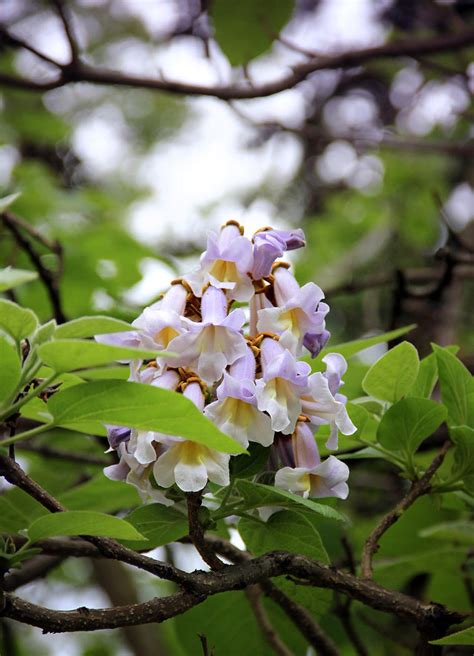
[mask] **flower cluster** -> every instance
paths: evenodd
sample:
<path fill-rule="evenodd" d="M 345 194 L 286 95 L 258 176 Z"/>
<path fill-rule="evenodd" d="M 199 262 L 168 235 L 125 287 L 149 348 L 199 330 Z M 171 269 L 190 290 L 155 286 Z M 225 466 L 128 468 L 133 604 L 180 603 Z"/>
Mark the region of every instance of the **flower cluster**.
<path fill-rule="evenodd" d="M 305 245 L 303 232 L 262 229 L 249 240 L 237 222 L 229 221 L 218 234 L 211 233 L 197 269 L 189 275 L 177 280 L 160 300 L 146 309 L 133 323 L 134 331 L 96 337 L 100 341 L 161 351 L 155 361 L 144 367 L 138 362 L 131 363 L 131 380 L 176 391 L 187 397 L 218 427 L 245 447 L 252 441 L 270 449 L 269 460 L 277 465 L 274 485 L 307 497 L 348 497 L 348 467 L 332 455 L 321 463 L 315 435 L 321 425 L 330 425 L 330 434 L 326 447 L 332 450 L 338 447 L 338 432 L 348 436 L 356 430 L 345 409 L 346 398 L 339 393 L 346 367 L 344 358 L 334 352 L 322 358 L 326 372 L 312 373 L 309 363 L 299 359 L 306 348 L 313 358 L 319 354 L 329 338 L 324 319 L 329 309 L 320 288 L 311 282 L 300 288 L 287 263 L 278 260 L 285 252 Z M 162 490 L 175 484 L 185 492 L 202 490 L 209 481 L 224 486 L 229 484 L 229 456 L 192 441 L 155 432 L 109 427 L 109 446 L 117 451 L 121 462 L 106 469 L 108 477 L 126 480 L 136 486 L 142 495 L 167 504 L 171 503 Z M 242 307 L 232 308 L 235 303 L 248 303 L 248 313 Z"/>

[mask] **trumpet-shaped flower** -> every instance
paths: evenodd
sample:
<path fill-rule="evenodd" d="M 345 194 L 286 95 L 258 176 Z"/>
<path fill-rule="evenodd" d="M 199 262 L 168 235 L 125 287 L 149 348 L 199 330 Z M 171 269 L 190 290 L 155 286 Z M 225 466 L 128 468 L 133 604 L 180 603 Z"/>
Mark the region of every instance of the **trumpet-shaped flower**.
<path fill-rule="evenodd" d="M 223 381 L 216 391 L 217 400 L 206 407 L 205 414 L 225 433 L 231 436 L 244 446 L 248 446 L 249 440 L 267 446 L 272 445 L 274 434 L 269 416 L 258 410 L 257 405 L 255 378 L 255 358 L 251 349 L 247 347 L 246 354 L 234 363 L 230 368 L 229 373 L 224 373 Z"/>
<path fill-rule="evenodd" d="M 220 289 L 209 286 L 203 295 L 201 304 L 202 322 L 187 321 L 189 331 L 174 338 L 169 344 L 168 349 L 178 356 L 170 358 L 170 365 L 190 367 L 194 371 L 206 382 L 210 384 L 220 379 L 227 365 L 231 364 L 244 355 L 247 347 L 244 337 L 240 331 L 245 321 L 245 313 L 239 309 L 233 311 L 227 316 L 227 300 L 224 292 Z"/>
<path fill-rule="evenodd" d="M 303 231 L 300 229 L 289 231 L 268 229 L 257 232 L 254 236 L 253 241 L 254 245 L 253 254 L 253 260 L 252 277 L 257 280 L 267 276 L 271 273 L 272 266 L 276 259 L 282 256 L 285 251 L 299 248 L 305 246 L 305 237 Z"/>
<path fill-rule="evenodd" d="M 306 387 L 311 366 L 304 362 L 297 362 L 292 354 L 279 343 L 271 338 L 264 338 L 261 345 L 261 361 L 263 378 L 256 381 L 256 392 L 258 409 L 267 412 L 271 416 L 273 430 L 288 434 L 292 433 L 301 410 L 301 404 L 300 397 Z"/>
<path fill-rule="evenodd" d="M 296 429 L 292 437 L 295 467 L 285 467 L 276 472 L 275 485 L 306 497 L 330 497 L 347 498 L 349 490 L 346 482 L 349 475 L 349 469 L 347 465 L 333 456 L 329 456 L 325 461 L 321 462 L 316 442 L 309 424 L 305 422 L 298 422 Z"/>
<path fill-rule="evenodd" d="M 339 400 L 331 393 L 329 380 L 323 373 L 317 372 L 310 376 L 309 380 L 308 389 L 302 396 L 301 401 L 303 414 L 307 416 L 314 425 L 330 424 L 331 429 L 330 436 L 327 442 L 327 447 L 331 449 L 337 449 L 338 443 L 338 430 L 345 435 L 351 435 L 357 430 L 349 417 L 343 400 Z"/>
<path fill-rule="evenodd" d="M 196 442 L 177 437 L 161 436 L 161 442 L 168 445 L 168 449 L 158 458 L 153 467 L 153 474 L 158 485 L 165 487 L 169 487 L 176 483 L 180 489 L 186 492 L 195 492 L 204 488 L 208 480 L 220 485 L 229 485 L 229 455 L 216 451 Z M 198 408 L 202 410 L 204 406 L 204 397 L 200 385 L 194 381 L 185 388 L 184 395 L 194 401 Z"/>
<path fill-rule="evenodd" d="M 304 339 L 306 334 L 322 334 L 325 329 L 325 316 L 329 310 L 328 306 L 320 301 L 325 297 L 322 291 L 315 283 L 308 283 L 301 288 L 292 274 L 287 268 L 279 266 L 274 273 L 274 293 L 278 307 L 265 308 L 260 310 L 258 316 L 257 329 L 262 332 L 272 332 L 280 335 L 280 341 L 282 345 L 296 355 L 300 354 Z"/>
<path fill-rule="evenodd" d="M 253 262 L 252 245 L 248 239 L 241 235 L 240 227 L 234 222 L 230 222 L 221 229 L 219 234 L 212 233 L 208 234 L 207 249 L 203 254 L 198 268 L 185 278 L 197 297 L 201 296 L 206 285 L 210 283 L 215 287 L 226 291 L 229 298 L 241 301 L 248 301 L 253 293 L 253 284 L 248 274 L 251 270 Z"/>
<path fill-rule="evenodd" d="M 287 467 L 283 468 L 276 473 L 275 480 L 275 486 L 294 492 L 306 498 L 309 497 L 319 498 L 326 497 L 335 497 L 343 499 L 347 498 L 349 491 L 348 486 L 346 482 L 349 476 L 349 469 L 347 465 L 333 456 L 329 456 L 325 461 L 312 468 L 299 467 L 293 468 Z"/>

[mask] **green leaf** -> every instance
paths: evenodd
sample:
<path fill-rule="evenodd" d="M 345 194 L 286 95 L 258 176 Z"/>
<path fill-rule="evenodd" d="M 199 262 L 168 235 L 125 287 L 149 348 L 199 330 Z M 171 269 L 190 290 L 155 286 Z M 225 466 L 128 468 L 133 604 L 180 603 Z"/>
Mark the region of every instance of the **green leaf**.
<path fill-rule="evenodd" d="M 410 389 L 417 378 L 419 367 L 419 360 L 416 348 L 411 344 L 405 341 L 390 350 L 369 369 L 362 382 L 362 387 L 366 393 L 377 398 L 394 403 L 403 397 Z"/>
<path fill-rule="evenodd" d="M 437 640 L 431 641 L 430 640 L 430 644 L 439 645 L 474 645 L 474 627 L 469 627 L 469 628 L 456 632 Z"/>
<path fill-rule="evenodd" d="M 256 556 L 275 550 L 282 550 L 306 556 L 314 560 L 327 564 L 329 559 L 319 534 L 315 526 L 316 520 L 312 521 L 310 515 L 287 510 L 273 514 L 266 523 L 260 523 L 244 516 L 239 523 L 239 532 L 248 549 Z M 332 595 L 330 591 L 314 588 L 305 590 L 291 581 L 282 579 L 277 584 L 286 594 L 319 616 L 323 614 L 330 604 Z"/>
<path fill-rule="evenodd" d="M 35 272 L 21 269 L 15 269 L 10 266 L 0 270 L 0 292 L 2 292 L 16 287 L 36 279 L 39 275 Z"/>
<path fill-rule="evenodd" d="M 21 376 L 21 364 L 16 345 L 5 336 L 0 334 L 0 406 L 5 405 L 12 400 L 15 395 Z"/>
<path fill-rule="evenodd" d="M 0 299 L 0 329 L 2 329 L 18 341 L 32 334 L 36 329 L 38 325 L 38 320 L 35 314 L 31 310 L 23 308 L 12 302 L 4 299 Z"/>
<path fill-rule="evenodd" d="M 210 11 L 218 43 L 232 65 L 242 65 L 266 51 L 271 45 L 275 36 L 289 20 L 292 14 L 293 4 L 292 0 L 260 0 L 256 3 L 252 0 L 240 0 L 240 2 L 228 2 L 228 0 L 213 0 Z"/>
<path fill-rule="evenodd" d="M 474 525 L 469 521 L 459 521 L 447 522 L 428 527 L 419 532 L 419 536 L 425 538 L 432 538 L 444 541 L 474 546 Z"/>
<path fill-rule="evenodd" d="M 432 352 L 430 355 L 422 359 L 420 363 L 419 373 L 415 382 L 407 395 L 411 397 L 424 398 L 430 398 L 432 394 L 438 378 L 438 370 L 436 354 Z M 451 346 L 443 348 L 446 350 L 455 354 L 460 348 L 456 346 Z"/>
<path fill-rule="evenodd" d="M 57 338 L 62 339 L 70 339 L 90 337 L 101 334 L 122 332 L 134 330 L 133 326 L 121 320 L 105 316 L 86 316 L 68 322 L 58 326 L 56 333 Z"/>
<path fill-rule="evenodd" d="M 28 537 L 33 542 L 55 536 L 68 536 L 87 535 L 108 537 L 133 541 L 146 539 L 132 525 L 125 521 L 116 517 L 102 513 L 89 511 L 66 511 L 45 515 L 35 520 L 28 528 Z"/>
<path fill-rule="evenodd" d="M 64 372 L 78 370 L 84 368 L 99 366 L 115 361 L 137 359 L 148 359 L 155 358 L 159 353 L 136 348 L 128 348 L 103 344 L 94 341 L 74 339 L 59 339 L 42 344 L 38 349 L 38 354 L 44 363 L 51 367 L 55 372 Z"/>
<path fill-rule="evenodd" d="M 310 510 L 327 518 L 343 521 L 345 519 L 341 514 L 331 507 L 299 496 L 278 488 L 257 483 L 253 483 L 244 479 L 237 480 L 236 486 L 244 501 L 244 509 L 258 508 L 267 506 L 282 507 L 289 507 L 293 509 L 299 507 L 303 510 Z"/>
<path fill-rule="evenodd" d="M 92 421 L 96 421 L 145 430 L 155 431 L 183 437 L 217 450 L 229 453 L 242 453 L 246 451 L 236 441 L 223 433 L 197 409 L 193 403 L 181 394 L 149 385 L 116 380 L 100 380 L 70 387 L 52 396 L 47 407 L 57 425 L 77 426 Z"/>
<path fill-rule="evenodd" d="M 0 198 L 0 212 L 4 212 L 11 205 L 21 196 L 21 192 L 17 192 L 9 195 L 2 198 Z"/>
<path fill-rule="evenodd" d="M 187 535 L 189 530 L 186 516 L 173 508 L 165 506 L 161 504 L 156 503 L 141 507 L 129 514 L 126 518 L 148 541 L 144 546 L 148 549 L 152 549 L 169 543 L 178 540 Z M 140 545 L 134 548 L 141 549 Z"/>
<path fill-rule="evenodd" d="M 416 324 L 412 324 L 391 331 L 370 337 L 343 343 L 323 349 L 317 358 L 318 361 L 330 352 L 335 352 L 339 353 L 348 359 L 364 350 L 373 346 L 393 340 L 413 330 L 416 326 Z"/>
<path fill-rule="evenodd" d="M 441 397 L 448 410 L 448 423 L 455 426 L 468 425 L 474 425 L 474 385 L 473 378 L 467 369 L 460 360 L 446 350 L 434 344 L 433 349 L 436 355 L 437 359 L 441 390 Z"/>
<path fill-rule="evenodd" d="M 56 332 L 57 327 L 56 320 L 52 319 L 38 328 L 32 340 L 32 344 L 37 346 L 52 339 Z"/>
<path fill-rule="evenodd" d="M 474 483 L 472 475 L 474 474 L 474 429 L 467 426 L 450 427 L 450 437 L 456 447 L 454 454 L 454 460 L 452 472 L 452 476 L 459 479 L 463 479 L 466 486 L 470 491 L 474 491 Z"/>
<path fill-rule="evenodd" d="M 59 495 L 58 500 L 69 510 L 90 510 L 111 513 L 137 506 L 140 502 L 140 498 L 135 487 L 122 481 L 116 481 L 108 479 L 102 472 L 90 480 Z"/>
<path fill-rule="evenodd" d="M 380 422 L 377 433 L 378 440 L 384 447 L 394 450 L 406 449 L 410 452 L 415 452 L 423 441 L 432 434 L 447 417 L 447 411 L 444 406 L 428 399 L 410 397 L 399 401 L 389 408 Z"/>

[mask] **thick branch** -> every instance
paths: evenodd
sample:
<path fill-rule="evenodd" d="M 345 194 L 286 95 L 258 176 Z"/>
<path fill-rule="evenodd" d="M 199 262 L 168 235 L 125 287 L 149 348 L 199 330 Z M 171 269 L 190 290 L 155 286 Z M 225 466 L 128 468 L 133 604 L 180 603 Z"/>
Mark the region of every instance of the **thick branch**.
<path fill-rule="evenodd" d="M 212 87 L 174 81 L 129 75 L 117 71 L 94 68 L 77 60 L 62 69 L 61 75 L 55 81 L 39 82 L 6 74 L 0 74 L 0 83 L 29 91 L 43 92 L 63 86 L 68 83 L 83 81 L 95 84 L 151 89 L 186 95 L 211 96 L 226 100 L 265 97 L 292 88 L 316 71 L 359 66 L 369 61 L 385 58 L 404 57 L 414 57 L 462 49 L 474 45 L 474 29 L 467 29 L 449 34 L 414 40 L 410 39 L 394 41 L 382 45 L 329 56 L 313 58 L 295 66 L 286 74 L 275 80 L 257 85 L 241 83 L 233 85 L 217 85 Z"/>
<path fill-rule="evenodd" d="M 442 464 L 451 444 L 448 440 L 443 445 L 441 449 L 422 477 L 413 483 L 409 491 L 401 500 L 392 511 L 385 515 L 369 536 L 365 543 L 361 560 L 361 567 L 362 575 L 367 578 L 371 578 L 373 574 L 373 567 L 372 563 L 373 557 L 379 547 L 378 542 L 383 535 L 402 515 L 419 497 L 429 492 L 431 488 L 431 480 L 436 472 Z"/>
<path fill-rule="evenodd" d="M 199 517 L 202 501 L 202 492 L 191 492 L 187 494 L 188 521 L 189 525 L 189 536 L 196 549 L 206 564 L 213 570 L 220 570 L 224 567 L 224 563 L 217 557 L 214 551 L 206 541 L 202 524 Z"/>

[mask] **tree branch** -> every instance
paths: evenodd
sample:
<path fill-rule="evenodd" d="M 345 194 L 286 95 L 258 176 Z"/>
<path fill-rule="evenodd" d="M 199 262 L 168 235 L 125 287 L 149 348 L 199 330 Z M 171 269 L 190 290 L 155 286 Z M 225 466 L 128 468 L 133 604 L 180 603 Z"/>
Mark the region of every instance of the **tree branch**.
<path fill-rule="evenodd" d="M 191 492 L 186 494 L 187 500 L 189 531 L 189 536 L 196 549 L 204 561 L 212 570 L 220 570 L 224 567 L 224 563 L 217 557 L 213 549 L 205 539 L 204 530 L 199 515 L 202 502 L 202 492 Z"/>
<path fill-rule="evenodd" d="M 254 614 L 256 620 L 266 640 L 274 652 L 279 656 L 294 656 L 293 652 L 283 642 L 269 619 L 262 602 L 262 590 L 260 586 L 255 584 L 249 586 L 245 589 L 245 593 Z"/>
<path fill-rule="evenodd" d="M 431 488 L 431 480 L 436 472 L 442 464 L 447 453 L 451 445 L 450 441 L 446 441 L 422 477 L 413 483 L 409 491 L 401 500 L 392 511 L 385 515 L 369 536 L 364 545 L 361 561 L 361 569 L 362 575 L 366 578 L 371 578 L 373 574 L 373 567 L 372 563 L 373 557 L 379 547 L 378 542 L 383 535 L 402 515 L 419 497 L 429 492 Z"/>
<path fill-rule="evenodd" d="M 64 323 L 66 320 L 62 307 L 59 289 L 59 279 L 62 267 L 62 249 L 58 242 L 53 243 L 42 239 L 38 239 L 43 243 L 57 256 L 58 266 L 58 271 L 54 272 L 44 266 L 40 256 L 31 243 L 23 234 L 19 227 L 25 229 L 25 222 L 19 221 L 17 217 L 8 211 L 1 214 L 0 218 L 11 233 L 19 246 L 28 256 L 35 268 L 46 289 L 53 311 L 54 317 L 58 323 Z M 38 233 L 28 229 L 28 232 L 38 238 Z"/>
<path fill-rule="evenodd" d="M 39 82 L 2 73 L 0 77 L 0 84 L 30 91 L 43 92 L 63 86 L 70 82 L 88 82 L 94 84 L 119 86 L 157 90 L 186 95 L 211 96 L 225 100 L 238 99 L 246 99 L 269 96 L 294 87 L 316 71 L 355 67 L 370 61 L 386 58 L 405 57 L 414 57 L 458 50 L 471 46 L 474 42 L 474 29 L 466 29 L 461 31 L 415 40 L 411 39 L 397 40 L 378 46 L 350 51 L 343 53 L 310 59 L 295 66 L 286 74 L 275 80 L 257 85 L 245 83 L 226 85 L 207 86 L 146 77 L 134 76 L 116 71 L 91 67 L 77 59 L 67 66 L 62 68 L 61 74 L 57 79 L 45 82 Z"/>

